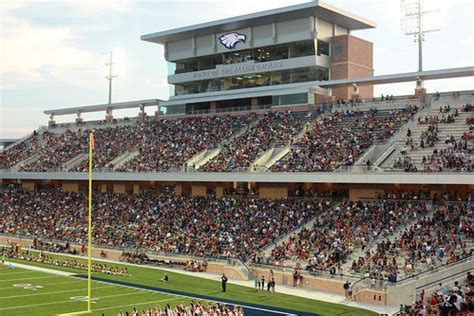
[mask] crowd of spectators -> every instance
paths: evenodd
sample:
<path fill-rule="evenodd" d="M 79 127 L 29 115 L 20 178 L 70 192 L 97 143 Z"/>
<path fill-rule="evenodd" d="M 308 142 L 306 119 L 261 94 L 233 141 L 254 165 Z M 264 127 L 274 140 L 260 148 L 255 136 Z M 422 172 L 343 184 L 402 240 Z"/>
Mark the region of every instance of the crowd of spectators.
<path fill-rule="evenodd" d="M 410 218 L 418 218 L 427 213 L 426 205 L 422 202 L 412 201 L 413 202 L 386 200 L 379 200 L 375 201 L 358 201 L 354 202 L 344 201 L 334 204 L 326 203 L 322 213 L 318 217 L 310 229 L 303 228 L 298 234 L 290 237 L 287 241 L 280 244 L 275 247 L 266 262 L 280 266 L 286 260 L 305 260 L 307 264 L 306 269 L 312 271 L 331 269 L 341 271 L 342 267 L 355 248 L 365 249 L 372 240 L 391 235 L 399 225 L 406 223 Z"/>
<path fill-rule="evenodd" d="M 408 305 L 400 305 L 399 313 L 397 315 L 405 316 L 418 315 L 439 315 L 443 316 L 456 315 L 466 316 L 474 314 L 474 279 L 471 273 L 469 271 L 466 277 L 461 284 L 456 280 L 451 288 L 439 283 L 433 292 L 426 295 L 423 289 L 417 296 L 416 304 Z"/>
<path fill-rule="evenodd" d="M 34 134 L 25 140 L 16 144 L 12 147 L 0 153 L 0 169 L 7 169 L 12 167 L 16 165 L 25 160 L 39 151 L 43 147 L 39 141 L 38 137 L 35 132 Z"/>
<path fill-rule="evenodd" d="M 9 258 L 14 258 L 23 260 L 31 262 L 36 262 L 51 265 L 70 268 L 82 270 L 88 270 L 87 262 L 80 260 L 49 256 L 42 253 L 36 254 L 29 251 L 16 253 L 13 246 L 4 251 L 4 255 Z M 91 263 L 91 271 L 101 273 L 120 276 L 128 276 L 129 274 L 127 266 L 122 268 L 103 263 Z"/>
<path fill-rule="evenodd" d="M 94 193 L 93 217 L 93 240 L 96 245 L 119 248 L 134 249 L 143 249 L 165 253 L 177 253 L 196 256 L 225 257 L 238 257 L 244 259 L 283 235 L 315 216 L 320 204 L 317 200 L 305 201 L 290 199 L 277 200 L 253 198 L 249 199 L 202 197 L 164 197 L 152 194 L 137 195 Z M 4 191 L 0 193 L 0 230 L 4 233 L 72 242 L 83 244 L 87 237 L 87 226 L 84 220 L 85 216 L 87 199 L 85 194 L 49 190 L 35 193 Z"/>
<path fill-rule="evenodd" d="M 400 156 L 394 161 L 393 168 L 396 169 L 402 169 L 406 172 L 417 172 L 418 170 L 411 157 L 410 156 L 405 154 L 406 155 Z"/>
<path fill-rule="evenodd" d="M 374 251 L 367 251 L 364 257 L 360 257 L 352 263 L 351 272 L 355 274 L 368 275 L 372 278 L 395 281 L 399 273 L 411 274 L 435 267 L 439 265 L 454 262 L 471 255 L 471 251 L 465 244 L 466 240 L 474 238 L 474 228 L 472 224 L 473 214 L 472 204 L 468 202 L 463 204 L 451 204 L 438 210 L 430 217 L 424 217 L 405 229 L 400 236 L 391 241 L 383 240 L 378 243 Z"/>
<path fill-rule="evenodd" d="M 210 148 L 215 148 L 228 138 L 249 125 L 255 119 L 255 115 L 251 113 L 243 116 L 232 116 L 228 115 L 216 116 L 187 117 L 178 119 L 164 119 L 156 121 L 149 121 L 127 125 L 111 126 L 100 126 L 94 130 L 94 137 L 95 143 L 93 163 L 94 168 L 112 167 L 111 161 L 130 150 L 139 151 L 139 155 L 124 165 L 119 171 L 139 172 L 146 171 L 167 171 L 173 168 L 179 168 L 189 159 L 200 151 Z M 38 159 L 26 165 L 20 167 L 20 171 L 44 172 L 57 168 L 62 168 L 66 163 L 80 154 L 88 152 L 90 130 L 79 128 L 75 131 L 68 130 L 57 134 L 47 131 L 19 144 L 0 154 L 0 167 L 5 168 L 10 167 L 35 154 L 39 155 Z M 77 165 L 72 167 L 73 171 L 84 172 L 88 170 L 88 161 L 84 160 Z"/>
<path fill-rule="evenodd" d="M 248 169 L 255 160 L 273 146 L 284 146 L 291 143 L 293 137 L 303 130 L 304 126 L 304 119 L 296 116 L 289 112 L 284 113 L 280 112 L 268 112 L 253 126 L 248 128 L 246 132 L 224 144 L 220 153 L 201 168 L 202 171 L 209 172 L 229 172 L 238 169 Z"/>
<path fill-rule="evenodd" d="M 215 304 L 215 305 L 208 302 L 207 304 L 199 302 L 192 302 L 188 305 L 180 304 L 173 308 L 170 304 L 166 304 L 163 308 L 159 305 L 155 305 L 155 309 L 151 306 L 141 311 L 135 307 L 130 311 L 124 311 L 120 309 L 117 316 L 180 316 L 184 315 L 221 316 L 243 316 L 244 312 L 243 308 L 236 306 L 231 307 L 220 303 Z"/>
<path fill-rule="evenodd" d="M 169 171 L 170 169 L 182 167 L 189 159 L 202 150 L 216 148 L 225 140 L 243 129 L 248 127 L 255 118 L 254 113 L 241 116 L 213 116 L 189 117 L 176 120 L 161 120 L 149 130 L 144 133 L 140 133 L 142 137 L 138 148 L 140 152 L 138 156 L 119 168 L 119 171 L 134 172 L 159 171 Z"/>
<path fill-rule="evenodd" d="M 398 111 L 379 112 L 372 110 L 365 112 L 354 110 L 343 112 L 337 112 L 319 117 L 314 121 L 313 125 L 302 138 L 294 143 L 289 154 L 272 166 L 271 170 L 278 172 L 301 172 L 324 171 L 332 171 L 341 166 L 351 166 L 372 144 L 386 142 L 400 127 L 410 119 L 417 110 L 416 106 L 407 106 L 404 110 Z"/>
<path fill-rule="evenodd" d="M 77 132 L 73 132 L 67 129 L 65 132 L 59 135 L 46 131 L 39 137 L 42 137 L 44 144 L 35 154 L 39 154 L 38 159 L 26 165 L 20 167 L 20 171 L 41 172 L 45 172 L 53 168 L 57 168 L 79 154 L 86 151 L 88 147 L 88 131 L 80 130 Z"/>

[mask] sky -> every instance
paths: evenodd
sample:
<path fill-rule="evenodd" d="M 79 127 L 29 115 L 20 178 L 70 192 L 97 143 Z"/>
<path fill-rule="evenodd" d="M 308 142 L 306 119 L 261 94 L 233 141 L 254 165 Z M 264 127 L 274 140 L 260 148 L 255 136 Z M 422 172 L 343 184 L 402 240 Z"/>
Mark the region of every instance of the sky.
<path fill-rule="evenodd" d="M 106 78 L 106 53 L 112 50 L 117 53 L 117 76 L 113 81 L 113 102 L 117 102 L 153 98 L 168 99 L 167 68 L 162 46 L 140 40 L 141 35 L 174 28 L 290 5 L 308 2 L 308 0 L 241 0 L 237 1 L 221 0 L 99 0 L 0 0 L 0 138 L 10 138 L 21 137 L 42 125 L 47 125 L 48 118 L 42 111 L 49 109 L 108 103 L 108 84 Z M 326 0 L 325 2 L 373 21 L 378 25 L 375 29 L 356 31 L 352 35 L 366 39 L 374 43 L 374 63 L 375 75 L 416 71 L 418 66 L 417 46 L 412 37 L 404 34 L 400 27 L 400 0 Z M 440 31 L 426 34 L 424 45 L 424 70 L 469 66 L 474 66 L 473 32 L 474 28 L 474 0 L 451 0 L 440 2 Z M 474 89 L 474 78 L 429 81 L 425 85 L 429 92 Z M 414 82 L 395 85 L 381 85 L 375 87 L 375 95 L 386 94 L 400 95 L 414 93 Z M 104 119 L 105 113 L 83 114 L 84 119 Z M 75 116 L 56 117 L 58 122 L 75 120 Z M 115 116 L 137 115 L 129 112 L 114 112 Z M 157 109 L 149 109 L 150 115 Z"/>

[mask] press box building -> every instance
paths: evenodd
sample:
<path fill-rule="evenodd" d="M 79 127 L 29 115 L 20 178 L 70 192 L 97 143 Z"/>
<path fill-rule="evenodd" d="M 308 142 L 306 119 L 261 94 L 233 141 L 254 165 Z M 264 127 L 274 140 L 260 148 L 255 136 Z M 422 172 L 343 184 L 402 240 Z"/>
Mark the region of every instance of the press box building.
<path fill-rule="evenodd" d="M 261 108 L 265 106 L 308 104 L 320 103 L 328 96 L 346 99 L 352 98 L 354 91 L 352 86 L 340 87 L 332 89 L 318 86 L 325 81 L 330 80 L 373 76 L 373 43 L 352 35 L 352 31 L 374 28 L 376 23 L 315 0 L 314 2 L 285 7 L 211 22 L 143 35 L 142 40 L 163 45 L 169 71 L 168 82 L 171 88 L 169 100 L 160 102 L 160 108 L 165 107 L 167 113 L 184 113 L 217 112 L 237 107 Z M 371 98 L 373 94 L 373 85 L 366 85 L 357 90 L 358 98 Z"/>

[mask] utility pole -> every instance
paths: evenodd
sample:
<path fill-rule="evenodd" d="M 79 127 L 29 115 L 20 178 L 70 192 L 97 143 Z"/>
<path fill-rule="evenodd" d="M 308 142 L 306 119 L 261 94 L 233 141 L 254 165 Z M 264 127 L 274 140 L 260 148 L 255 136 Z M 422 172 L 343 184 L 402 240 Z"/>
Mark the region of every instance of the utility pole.
<path fill-rule="evenodd" d="M 109 54 L 109 61 L 104 65 L 108 66 L 108 74 L 105 78 L 109 81 L 109 87 L 108 100 L 108 104 L 111 104 L 112 98 L 112 79 L 118 76 L 114 76 L 112 72 L 113 60 L 113 51 L 110 52 L 105 54 Z"/>

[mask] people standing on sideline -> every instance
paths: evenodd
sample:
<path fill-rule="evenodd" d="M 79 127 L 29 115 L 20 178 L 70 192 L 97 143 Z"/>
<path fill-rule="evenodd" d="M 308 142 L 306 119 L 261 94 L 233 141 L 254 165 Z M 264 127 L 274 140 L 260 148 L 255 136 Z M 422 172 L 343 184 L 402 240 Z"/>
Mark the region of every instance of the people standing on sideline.
<path fill-rule="evenodd" d="M 346 281 L 343 286 L 345 293 L 345 298 L 348 299 L 348 291 L 350 286 L 350 282 L 348 281 Z"/>
<path fill-rule="evenodd" d="M 264 290 L 265 288 L 265 280 L 264 276 L 262 276 L 260 284 L 261 288 L 261 290 Z"/>
<path fill-rule="evenodd" d="M 222 292 L 226 292 L 226 284 L 228 280 L 229 279 L 225 276 L 224 272 L 221 279 L 222 281 Z"/>
<path fill-rule="evenodd" d="M 260 284 L 258 277 L 256 277 L 254 281 L 255 290 L 256 288 L 258 290 L 260 286 L 259 282 Z"/>
<path fill-rule="evenodd" d="M 271 283 L 270 281 L 271 285 L 272 297 L 275 297 L 275 283 L 276 285 L 274 278 L 272 278 Z"/>
<path fill-rule="evenodd" d="M 348 292 L 348 296 L 349 300 L 353 301 L 351 300 L 353 300 L 352 293 L 353 295 L 353 289 L 351 284 L 349 282 Z"/>

